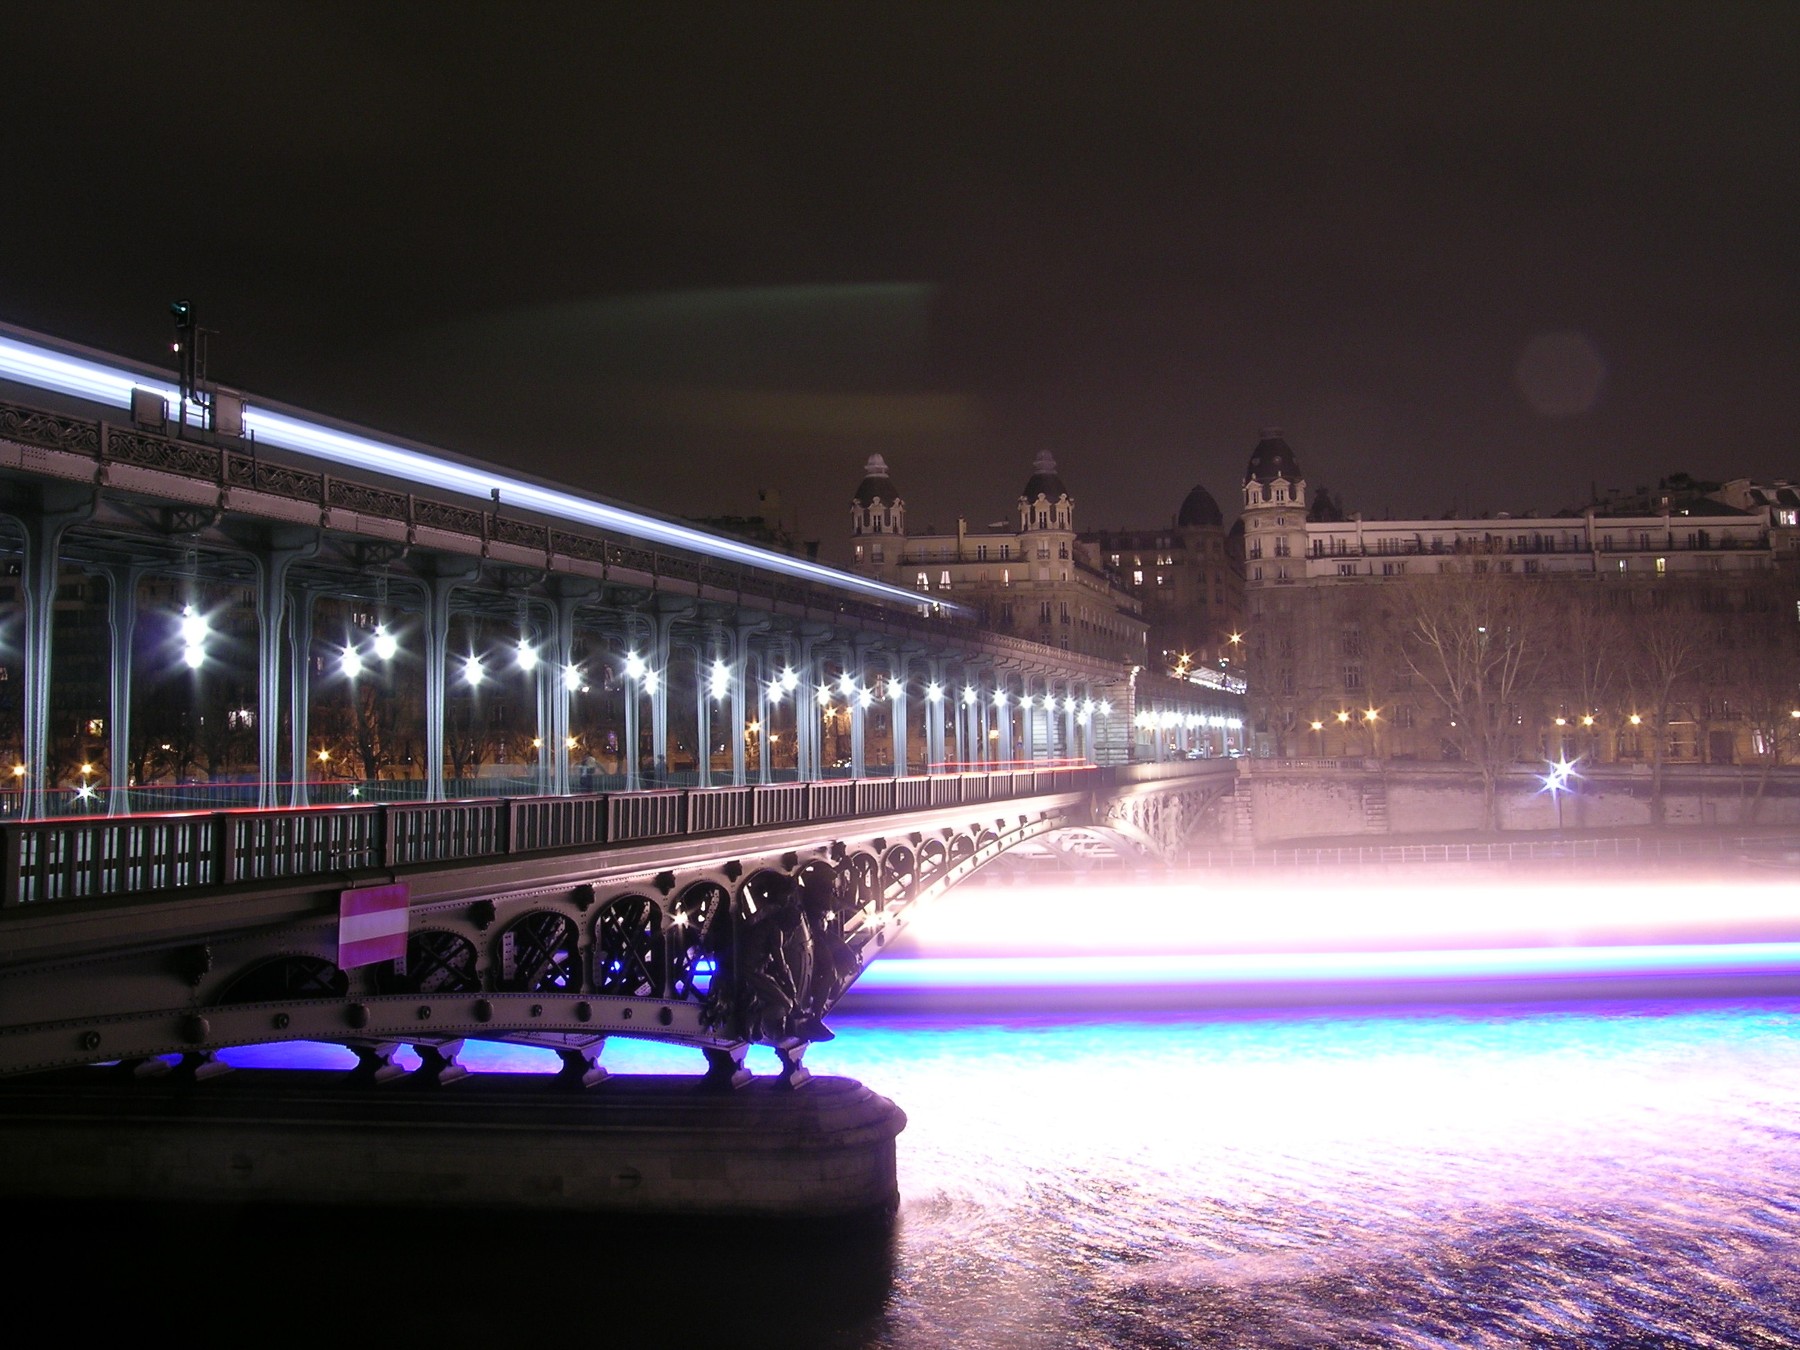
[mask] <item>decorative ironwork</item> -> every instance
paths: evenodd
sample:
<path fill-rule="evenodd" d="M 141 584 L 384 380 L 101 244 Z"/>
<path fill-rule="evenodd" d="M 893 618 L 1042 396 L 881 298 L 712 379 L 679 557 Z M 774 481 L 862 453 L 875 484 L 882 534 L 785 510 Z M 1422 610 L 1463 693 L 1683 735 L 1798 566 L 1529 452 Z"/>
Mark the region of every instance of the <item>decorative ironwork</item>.
<path fill-rule="evenodd" d="M 835 868 L 821 861 L 802 868 L 795 879 L 813 942 L 813 976 L 800 1014 L 816 1024 L 835 1004 L 862 970 L 858 950 L 867 937 L 854 943 L 850 937 L 853 921 L 877 906 L 883 897 L 879 881 L 880 865 L 872 854 L 859 851 L 851 853 Z"/>
<path fill-rule="evenodd" d="M 699 577 L 701 584 L 727 590 L 736 590 L 742 579 L 742 574 L 736 570 L 709 564 L 700 564 Z"/>
<path fill-rule="evenodd" d="M 595 921 L 593 959 L 593 986 L 596 993 L 653 997 L 662 995 L 667 965 L 667 950 L 661 925 L 661 909 L 654 901 L 642 895 L 628 895 L 611 901 L 601 909 Z"/>
<path fill-rule="evenodd" d="M 406 520 L 407 500 L 405 494 L 377 488 L 333 477 L 327 487 L 327 505 L 356 511 L 362 514 L 397 520 Z"/>
<path fill-rule="evenodd" d="M 400 971 L 396 962 L 383 963 L 376 968 L 376 985 L 383 994 L 456 994 L 473 992 L 479 988 L 478 959 L 475 945 L 463 936 L 447 931 L 426 929 L 409 935 L 404 973 Z"/>
<path fill-rule="evenodd" d="M 717 971 L 717 961 L 714 953 L 713 930 L 715 923 L 727 909 L 729 897 L 723 886 L 710 881 L 697 883 L 684 890 L 672 907 L 667 932 L 670 997 L 704 1000 L 709 996 Z"/>
<path fill-rule="evenodd" d="M 482 512 L 434 501 L 415 499 L 413 503 L 413 522 L 418 525 L 476 536 L 481 536 L 484 518 Z"/>
<path fill-rule="evenodd" d="M 882 858 L 881 867 L 884 889 L 898 896 L 909 895 L 916 887 L 918 877 L 917 856 L 910 846 L 902 844 L 891 848 Z"/>
<path fill-rule="evenodd" d="M 99 425 L 5 402 L 0 402 L 0 436 L 29 444 L 90 455 L 97 454 L 99 445 Z"/>
<path fill-rule="evenodd" d="M 542 552 L 548 548 L 549 533 L 545 526 L 493 515 L 490 519 L 490 537 L 493 541 L 526 547 Z"/>
<path fill-rule="evenodd" d="M 656 557 L 651 551 L 641 548 L 613 543 L 608 543 L 605 550 L 605 561 L 610 565 L 646 572 L 655 571 Z"/>
<path fill-rule="evenodd" d="M 211 447 L 142 434 L 113 427 L 106 427 L 105 454 L 109 460 L 137 465 L 186 477 L 217 481 L 221 472 L 221 452 Z"/>
<path fill-rule="evenodd" d="M 775 870 L 762 870 L 745 879 L 733 905 L 713 928 L 727 930 L 710 940 L 719 966 L 707 1000 L 706 1021 L 715 1029 L 742 1040 L 770 1043 L 791 1038 L 814 1040 L 822 1029 L 813 1014 L 812 997 L 815 945 L 803 898 L 793 878 Z"/>
<path fill-rule="evenodd" d="M 270 958 L 251 966 L 228 984 L 215 1001 L 222 1005 L 318 998 L 342 998 L 348 990 L 348 975 L 332 963 L 322 958 L 305 955 L 285 955 Z"/>
<path fill-rule="evenodd" d="M 549 551 L 557 555 L 590 561 L 605 562 L 607 555 L 608 545 L 604 539 L 588 536 L 576 535 L 561 531 L 551 531 Z"/>
<path fill-rule="evenodd" d="M 695 560 L 659 553 L 654 556 L 654 571 L 659 576 L 699 582 L 702 572 L 701 565 Z"/>
<path fill-rule="evenodd" d="M 524 915 L 508 926 L 500 936 L 500 988 L 520 992 L 572 992 L 579 988 L 580 980 L 577 933 L 574 922 L 566 916 L 548 911 L 536 911 Z"/>
<path fill-rule="evenodd" d="M 228 473 L 248 461 L 251 471 L 247 481 L 241 484 L 260 492 L 292 499 L 316 502 L 322 500 L 324 493 L 324 475 L 260 461 L 249 461 L 244 456 L 228 456 Z"/>

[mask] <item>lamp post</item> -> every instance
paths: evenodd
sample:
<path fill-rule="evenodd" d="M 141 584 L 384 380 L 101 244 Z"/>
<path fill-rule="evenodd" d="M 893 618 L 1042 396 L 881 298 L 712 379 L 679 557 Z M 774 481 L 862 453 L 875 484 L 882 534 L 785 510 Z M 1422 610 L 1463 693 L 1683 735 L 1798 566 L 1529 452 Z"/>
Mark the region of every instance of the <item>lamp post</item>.
<path fill-rule="evenodd" d="M 1544 780 L 1545 790 L 1551 793 L 1556 810 L 1557 818 L 1557 829 L 1560 834 L 1564 827 L 1563 805 L 1562 798 L 1564 794 L 1572 790 L 1569 781 L 1575 766 L 1559 754 L 1558 759 L 1550 765 L 1550 769 Z"/>
<path fill-rule="evenodd" d="M 1313 719 L 1310 723 L 1311 730 L 1315 733 L 1316 741 L 1316 754 L 1322 761 L 1324 757 L 1323 750 L 1323 721 L 1319 719 Z"/>

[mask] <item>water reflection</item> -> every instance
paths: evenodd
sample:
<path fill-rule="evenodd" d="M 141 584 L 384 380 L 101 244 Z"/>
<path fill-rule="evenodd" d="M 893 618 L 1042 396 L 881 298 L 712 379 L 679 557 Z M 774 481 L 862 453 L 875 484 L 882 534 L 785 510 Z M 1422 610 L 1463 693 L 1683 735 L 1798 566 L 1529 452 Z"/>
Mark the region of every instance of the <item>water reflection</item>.
<path fill-rule="evenodd" d="M 667 1344 L 912 1347 L 1623 1345 L 1800 1346 L 1800 999 L 1676 1002 L 1081 1017 L 1055 1013 L 973 1019 L 849 1014 L 809 1062 L 820 1071 L 855 1076 L 904 1105 L 912 1122 L 900 1141 L 902 1205 L 895 1224 L 826 1234 L 695 1220 L 663 1224 L 246 1213 L 210 1225 L 204 1265 L 234 1289 L 328 1302 L 358 1325 L 398 1337 L 460 1343 L 585 1324 L 600 1338 Z M 693 1071 L 695 1053 L 614 1041 L 607 1056 L 615 1071 Z M 536 1052 L 471 1047 L 465 1059 L 483 1070 L 548 1067 Z M 199 1247 L 166 1247 L 185 1274 Z"/>
<path fill-rule="evenodd" d="M 894 1300 L 880 1345 L 1516 1344 L 1536 1338 L 1571 1343 L 1800 1344 L 1800 1265 L 1790 1239 L 1800 1228 L 1800 1003 L 1728 1006 L 1674 1005 L 1073 1021 L 1044 1017 L 964 1025 L 894 1022 L 858 1027 L 825 1050 L 823 1067 L 854 1073 L 905 1104 L 913 1124 L 902 1140 L 903 1204 Z"/>

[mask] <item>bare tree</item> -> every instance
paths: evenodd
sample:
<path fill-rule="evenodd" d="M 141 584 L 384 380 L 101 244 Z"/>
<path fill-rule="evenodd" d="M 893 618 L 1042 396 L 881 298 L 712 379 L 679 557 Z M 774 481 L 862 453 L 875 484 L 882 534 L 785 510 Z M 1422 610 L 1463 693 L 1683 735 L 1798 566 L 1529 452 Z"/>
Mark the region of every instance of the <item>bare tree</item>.
<path fill-rule="evenodd" d="M 1688 711 L 1710 644 L 1686 592 L 1661 584 L 1636 593 L 1628 636 L 1625 687 L 1633 703 L 1633 714 L 1649 725 L 1651 745 L 1651 820 L 1660 824 L 1664 811 L 1664 771 L 1670 742 L 1670 728 L 1678 712 Z"/>
<path fill-rule="evenodd" d="M 1800 706 L 1800 653 L 1796 649 L 1795 625 L 1785 618 L 1794 605 L 1794 588 L 1787 578 L 1770 575 L 1746 588 L 1747 615 L 1723 615 L 1718 627 L 1723 683 L 1729 698 L 1728 711 L 1748 723 L 1752 751 L 1761 766 L 1745 819 L 1754 820 L 1775 767 L 1800 749 L 1800 719 L 1793 715 Z"/>
<path fill-rule="evenodd" d="M 1553 617 L 1543 586 L 1471 569 L 1410 578 L 1395 590 L 1395 609 L 1402 660 L 1443 709 L 1448 721 L 1448 738 L 1481 776 L 1486 814 L 1491 827 L 1500 828 L 1497 795 L 1498 777 L 1518 753 L 1521 702 L 1536 694 L 1550 645 Z"/>
<path fill-rule="evenodd" d="M 1626 631 L 1618 614 L 1605 603 L 1607 597 L 1584 584 L 1561 591 L 1554 611 L 1557 640 L 1546 673 L 1557 694 L 1565 701 L 1567 711 L 1577 717 L 1599 715 L 1611 702 L 1622 680 Z"/>

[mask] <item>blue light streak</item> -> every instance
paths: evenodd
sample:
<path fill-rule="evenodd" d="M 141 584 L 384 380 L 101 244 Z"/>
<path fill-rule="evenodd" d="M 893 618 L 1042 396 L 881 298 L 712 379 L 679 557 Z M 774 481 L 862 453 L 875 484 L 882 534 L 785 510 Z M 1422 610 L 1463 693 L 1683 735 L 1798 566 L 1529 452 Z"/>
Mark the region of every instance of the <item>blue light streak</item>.
<path fill-rule="evenodd" d="M 1800 942 L 1508 948 L 1379 952 L 1223 953 L 1124 956 L 1068 956 L 883 959 L 870 964 L 853 989 L 868 992 L 1074 987 L 1168 987 L 1215 984 L 1330 983 L 1576 976 L 1673 976 L 1719 974 L 1800 974 Z"/>
<path fill-rule="evenodd" d="M 962 613 L 963 607 L 801 559 L 777 553 L 470 464 L 461 464 L 344 429 L 329 427 L 293 411 L 246 402 L 243 426 L 257 442 L 342 466 L 370 470 L 429 487 L 491 501 L 497 490 L 503 505 L 585 525 L 905 605 L 914 610 Z M 0 332 L 0 376 L 19 383 L 120 408 L 128 407 L 133 389 L 154 391 L 172 410 L 180 407 L 180 390 L 163 373 L 129 369 L 97 358 L 98 352 L 79 357 L 41 344 L 22 330 L 7 328 Z M 190 403 L 190 418 L 198 424 L 204 411 Z"/>

